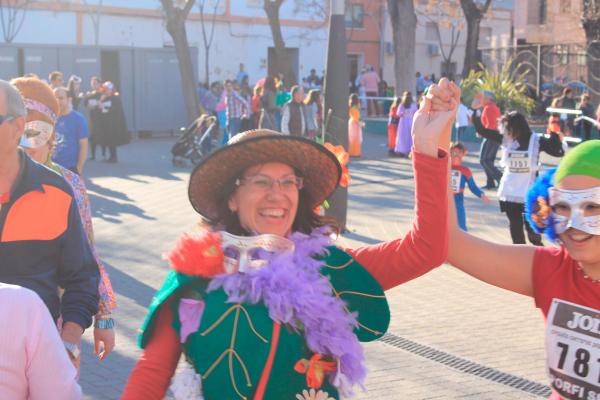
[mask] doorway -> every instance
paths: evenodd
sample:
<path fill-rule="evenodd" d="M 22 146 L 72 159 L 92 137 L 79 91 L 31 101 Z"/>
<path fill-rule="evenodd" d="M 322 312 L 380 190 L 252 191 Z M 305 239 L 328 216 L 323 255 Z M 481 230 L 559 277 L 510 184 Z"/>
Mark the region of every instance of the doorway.
<path fill-rule="evenodd" d="M 347 57 L 348 57 L 350 76 L 350 85 L 351 93 L 357 93 L 356 77 L 358 77 L 362 63 L 362 54 L 348 54 Z"/>
<path fill-rule="evenodd" d="M 120 66 L 120 60 L 119 51 L 111 50 L 102 50 L 101 53 L 101 81 L 110 81 L 114 84 L 117 91 L 121 91 Z"/>

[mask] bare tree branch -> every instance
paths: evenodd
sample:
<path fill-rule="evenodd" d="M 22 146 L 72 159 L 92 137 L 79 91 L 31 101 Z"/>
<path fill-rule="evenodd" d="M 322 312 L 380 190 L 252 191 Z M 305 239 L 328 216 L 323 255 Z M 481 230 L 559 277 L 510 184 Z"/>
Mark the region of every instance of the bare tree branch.
<path fill-rule="evenodd" d="M 581 17 L 582 25 L 586 34 L 586 39 L 589 43 L 589 38 L 594 38 L 594 40 L 600 40 L 600 5 L 594 0 L 583 0 L 583 11 Z"/>
<path fill-rule="evenodd" d="M 305 0 L 301 1 L 297 1 L 295 4 L 294 13 L 298 13 L 302 11 L 307 12 L 309 15 L 311 20 L 322 20 L 327 21 L 329 16 L 329 2 L 321 0 Z"/>
<path fill-rule="evenodd" d="M 214 0 L 214 6 L 212 12 L 210 34 L 207 34 L 206 30 L 206 26 L 204 8 L 206 4 L 206 0 L 199 0 L 199 4 L 198 2 L 200 16 L 203 39 L 204 46 L 205 50 L 205 83 L 209 85 L 210 75 L 209 64 L 210 48 L 212 45 L 215 30 L 217 11 L 221 0 Z"/>
<path fill-rule="evenodd" d="M 454 26 L 452 26 L 452 35 L 450 53 L 448 57 L 450 61 L 454 52 L 457 46 L 461 34 L 461 30 L 456 30 Z"/>
<path fill-rule="evenodd" d="M 161 0 L 161 3 L 164 9 L 167 14 L 173 13 L 174 9 L 173 1 L 171 0 Z"/>
<path fill-rule="evenodd" d="M 182 11 L 183 15 L 187 18 L 195 2 L 195 0 L 187 0 L 185 7 Z"/>
<path fill-rule="evenodd" d="M 187 18 L 191 10 L 195 3 L 195 0 L 161 0 L 162 5 L 166 12 L 180 12 L 183 18 Z"/>
<path fill-rule="evenodd" d="M 22 28 L 28 8 L 32 1 L 30 0 L 0 0 L 0 23 L 2 27 L 3 38 L 6 43 L 11 43 Z"/>
<path fill-rule="evenodd" d="M 206 30 L 204 8 L 206 0 L 200 0 L 198 4 L 199 6 L 199 11 L 204 44 L 206 47 L 210 47 L 212 43 L 214 35 L 215 23 L 216 19 L 216 15 L 220 0 L 214 1 L 214 4 L 211 21 L 211 30 L 210 35 L 207 35 Z"/>
<path fill-rule="evenodd" d="M 434 25 L 436 32 L 436 36 L 437 36 L 441 54 L 445 62 L 449 61 L 448 60 L 448 57 L 447 57 L 444 49 L 443 42 L 440 30 L 439 23 L 436 21 L 430 18 L 428 18 L 430 22 Z"/>
<path fill-rule="evenodd" d="M 455 3 L 451 0 L 430 0 L 428 4 L 423 7 L 418 8 L 418 14 L 424 17 L 429 23 L 433 24 L 442 59 L 444 65 L 449 67 L 453 62 L 452 58 L 456 49 L 461 34 L 462 26 L 462 21 L 463 15 L 459 8 L 457 9 Z M 442 35 L 440 25 L 443 25 L 450 30 L 450 42 L 447 46 Z"/>

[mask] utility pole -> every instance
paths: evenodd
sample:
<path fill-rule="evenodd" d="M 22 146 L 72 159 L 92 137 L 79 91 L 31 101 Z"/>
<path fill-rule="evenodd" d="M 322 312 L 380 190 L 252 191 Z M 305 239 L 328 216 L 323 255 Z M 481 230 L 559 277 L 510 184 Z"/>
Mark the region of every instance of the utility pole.
<path fill-rule="evenodd" d="M 347 152 L 348 148 L 348 109 L 349 87 L 349 68 L 348 64 L 345 25 L 345 0 L 331 0 L 330 7 L 330 19 L 326 73 L 324 85 L 325 103 L 325 113 L 328 117 L 329 126 L 327 132 L 330 137 L 325 139 L 336 145 L 342 145 Z M 336 219 L 342 231 L 346 229 L 348 194 L 347 188 L 339 187 L 329 199 L 330 208 L 326 210 L 326 214 Z"/>

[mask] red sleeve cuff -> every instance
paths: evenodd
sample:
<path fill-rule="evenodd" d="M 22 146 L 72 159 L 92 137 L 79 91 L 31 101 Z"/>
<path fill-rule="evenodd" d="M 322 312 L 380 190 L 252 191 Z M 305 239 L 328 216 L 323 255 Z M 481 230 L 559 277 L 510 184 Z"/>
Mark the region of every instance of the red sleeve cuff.
<path fill-rule="evenodd" d="M 422 153 L 415 150 L 414 149 L 412 153 L 413 165 L 416 170 L 430 171 L 435 174 L 440 172 L 440 170 L 444 170 L 448 168 L 448 152 L 442 149 L 438 149 L 438 156 L 434 157 L 427 154 Z M 443 179 L 446 180 L 448 176 L 443 176 Z"/>

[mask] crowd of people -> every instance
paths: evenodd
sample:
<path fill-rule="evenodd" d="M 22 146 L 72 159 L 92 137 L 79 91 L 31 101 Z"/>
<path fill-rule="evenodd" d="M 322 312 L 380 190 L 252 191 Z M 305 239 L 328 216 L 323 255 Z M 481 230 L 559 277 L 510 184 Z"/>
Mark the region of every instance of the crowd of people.
<path fill-rule="evenodd" d="M 1 319 L 15 323 L 14 329 L 0 329 L 0 397 L 13 399 L 32 398 L 76 399 L 81 397 L 81 391 L 76 381 L 81 359 L 80 343 L 83 331 L 94 324 L 94 352 L 103 360 L 115 347 L 114 321 L 111 314 L 117 303 L 110 281 L 95 247 L 90 204 L 81 174 L 84 160 L 87 129 L 85 118 L 72 109 L 72 101 L 67 88 L 61 86 L 56 74 L 51 75 L 54 89 L 36 76 L 19 77 L 9 82 L 0 80 L 0 225 L 2 232 L 0 239 L 0 273 Z"/>
<path fill-rule="evenodd" d="M 199 127 L 198 121 L 212 115 L 217 119 L 216 131 L 211 129 L 212 133 L 221 132 L 220 141 L 213 140 L 211 151 L 225 144 L 228 140 L 240 132 L 255 128 L 269 129 L 322 141 L 324 118 L 322 91 L 324 76 L 318 76 L 315 69 L 311 69 L 309 75 L 301 80 L 301 84 L 287 87 L 282 74 L 260 78 L 252 88 L 250 84 L 250 76 L 245 70 L 244 64 L 240 64 L 236 78 L 207 84 L 198 84 L 198 94 L 202 115 L 189 127 Z M 349 113 L 349 129 L 350 156 L 359 157 L 361 153 L 363 117 L 380 116 L 389 110 L 389 151 L 390 155 L 406 158 L 410 156 L 412 145 L 411 132 L 412 120 L 421 96 L 426 89 L 435 82 L 435 75 L 423 76 L 418 72 L 416 78 L 417 98 L 413 98 L 412 92 L 406 92 L 390 101 L 393 91 L 380 77 L 373 66 L 365 65 L 350 84 Z M 197 129 L 195 135 L 198 139 L 206 137 L 207 125 L 202 129 Z"/>
<path fill-rule="evenodd" d="M 56 127 L 57 135 L 57 147 L 55 157 L 69 168 L 81 174 L 88 154 L 91 161 L 95 160 L 99 146 L 105 162 L 118 163 L 117 147 L 129 143 L 131 138 L 127 125 L 120 95 L 112 81 L 101 81 L 96 75 L 90 79 L 90 86 L 87 92 L 81 91 L 82 79 L 74 74 L 70 77 L 65 88 L 63 75 L 59 70 L 49 73 L 48 82 L 53 91 L 60 87 L 58 97 L 63 107 Z"/>
<path fill-rule="evenodd" d="M 588 140 L 565 154 L 562 131 L 551 129 L 548 136 L 533 134 L 525 115 L 513 110 L 500 110 L 491 91 L 478 92 L 469 108 L 462 103 L 458 86 L 444 78 L 424 88 L 416 100 L 406 91 L 391 104 L 388 132 L 389 154 L 410 158 L 414 168 L 415 214 L 412 227 L 404 237 L 351 249 L 336 245 L 334 239 L 340 233 L 336 221 L 320 214 L 318 208 L 340 186 L 344 168 L 335 153 L 319 142 L 323 113 L 320 89 L 294 85 L 287 91 L 281 79 L 267 76 L 251 90 L 242 64 L 236 78 L 199 91 L 204 113 L 189 130 L 200 133 L 200 159 L 191 173 L 188 186 L 189 201 L 202 220 L 196 232 L 184 234 L 166 257 L 172 269 L 152 302 L 139 339 L 143 352 L 122 394 L 122 399 L 163 399 L 169 386 L 177 399 L 227 398 L 282 399 L 336 399 L 349 396 L 363 385 L 367 372 L 361 343 L 382 337 L 391 319 L 385 291 L 423 275 L 446 261 L 476 278 L 502 288 L 533 297 L 547 319 L 547 363 L 552 375 L 553 400 L 573 398 L 564 383 L 583 383 L 598 391 L 597 375 L 590 376 L 582 366 L 598 356 L 597 320 L 600 304 L 600 140 Z M 88 144 L 93 158 L 99 145 L 108 147 L 108 161 L 117 162 L 116 147 L 128 141 L 120 100 L 113 83 L 92 79 L 90 92 L 81 93 L 81 80 L 74 76 L 64 88 L 62 74 L 51 73 L 48 84 L 34 75 L 0 82 L 0 319 L 14 323 L 14 329 L 0 329 L 0 398 L 81 399 L 82 393 L 77 381 L 82 333 L 94 324 L 95 353 L 103 360 L 115 347 L 113 309 L 117 306 L 111 283 L 95 247 L 89 200 L 82 177 Z M 486 202 L 490 201 L 462 161 L 468 149 L 460 142 L 450 143 L 454 123 L 464 126 L 464 115 L 484 139 L 481 163 L 488 177 L 487 191 L 497 187 L 500 210 L 507 215 L 513 245 L 499 245 L 467 234 L 464 187 Z M 349 156 L 361 156 L 362 131 L 360 95 L 351 93 L 348 103 Z M 540 152 L 563 158 L 556 170 L 540 175 Z M 596 329 L 585 341 L 572 341 L 571 357 L 561 329 L 573 333 Z M 542 234 L 560 246 L 543 247 Z M 502 171 L 493 163 L 500 148 Z M 175 373 L 182 354 L 184 368 Z M 317 86 L 319 77 L 305 80 Z M 76 109 L 87 109 L 88 119 Z M 525 231 L 532 246 L 525 245 Z"/>
<path fill-rule="evenodd" d="M 292 135 L 307 137 L 314 139 L 321 131 L 323 123 L 322 118 L 322 98 L 320 89 L 322 84 L 322 79 L 317 76 L 315 70 L 311 70 L 311 74 L 303 80 L 303 84 L 289 87 L 284 84 L 282 75 L 265 77 L 257 82 L 253 88 L 249 85 L 249 76 L 244 70 L 244 65 L 240 63 L 240 69 L 235 80 L 226 80 L 223 85 L 218 81 L 212 83 L 209 88 L 206 84 L 199 84 L 198 95 L 203 114 L 215 116 L 223 132 L 221 144 L 225 143 L 240 132 L 257 128 L 277 130 Z"/>
<path fill-rule="evenodd" d="M 302 79 L 302 84 L 287 87 L 284 83 L 282 75 L 265 77 L 257 82 L 252 89 L 249 84 L 249 76 L 244 69 L 244 65 L 240 63 L 240 69 L 235 79 L 227 80 L 223 83 L 216 81 L 209 85 L 199 84 L 198 93 L 202 115 L 189 126 L 186 131 L 192 134 L 189 138 L 186 133 L 172 149 L 174 157 L 186 157 L 190 148 L 196 146 L 199 156 L 191 160 L 194 164 L 214 150 L 224 145 L 239 133 L 252 129 L 267 129 L 281 132 L 287 135 L 303 137 L 322 142 L 323 123 L 323 101 L 321 90 L 323 82 L 314 69 L 310 71 L 310 75 Z"/>
<path fill-rule="evenodd" d="M 572 136 L 577 137 L 584 141 L 591 139 L 592 130 L 595 126 L 600 128 L 600 103 L 596 109 L 592 104 L 590 94 L 586 92 L 582 94 L 577 102 L 571 87 L 565 87 L 562 91 L 560 96 L 552 98 L 550 93 L 544 93 L 542 103 L 545 108 L 553 108 L 561 111 L 554 111 L 549 115 L 547 128 L 548 132 L 559 132 L 567 136 Z"/>
<path fill-rule="evenodd" d="M 525 233 L 529 242 L 537 246 L 542 246 L 542 239 L 524 218 L 526 192 L 540 171 L 540 151 L 555 157 L 562 157 L 568 145 L 563 138 L 579 133 L 581 141 L 590 141 L 593 126 L 600 127 L 600 106 L 595 117 L 589 93 L 582 94 L 579 104 L 574 100 L 572 88 L 567 87 L 547 106 L 555 109 L 550 114 L 545 135 L 537 134 L 531 129 L 525 115 L 516 111 L 499 110 L 493 91 L 484 90 L 477 94 L 473 102 L 468 106 L 460 99 L 454 124 L 456 141 L 452 144 L 452 184 L 460 229 L 467 230 L 466 215 L 464 204 L 464 190 L 467 185 L 473 194 L 484 201 L 490 202 L 483 190 L 497 190 L 501 212 L 506 214 L 511 238 L 514 244 L 526 244 Z M 391 156 L 410 157 L 412 148 L 411 133 L 413 116 L 418 109 L 420 98 L 433 83 L 417 73 L 417 100 L 416 105 L 410 92 L 404 92 L 402 96 L 395 98 L 389 110 L 388 125 L 388 151 Z M 461 162 L 468 151 L 463 141 L 469 126 L 473 126 L 478 137 L 482 138 L 479 161 L 487 180 L 481 187 L 472 179 L 473 172 Z M 500 168 L 495 164 L 500 149 Z M 584 119 L 577 115 L 589 117 Z"/>

